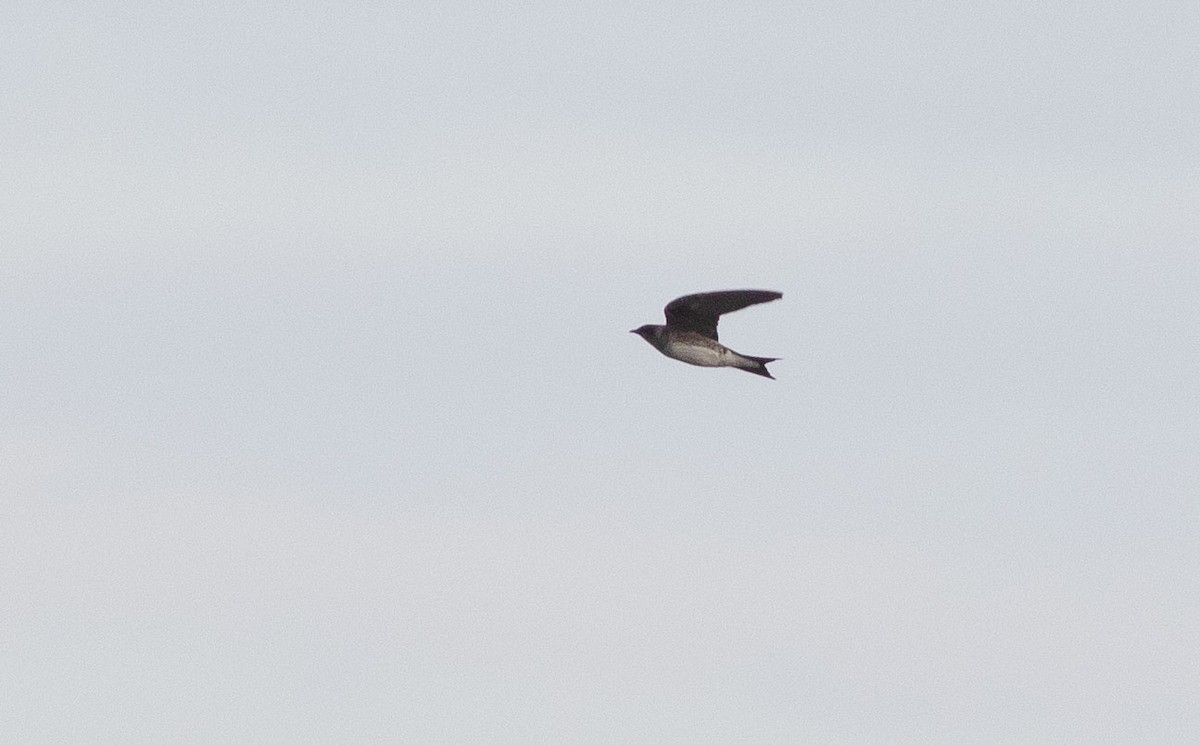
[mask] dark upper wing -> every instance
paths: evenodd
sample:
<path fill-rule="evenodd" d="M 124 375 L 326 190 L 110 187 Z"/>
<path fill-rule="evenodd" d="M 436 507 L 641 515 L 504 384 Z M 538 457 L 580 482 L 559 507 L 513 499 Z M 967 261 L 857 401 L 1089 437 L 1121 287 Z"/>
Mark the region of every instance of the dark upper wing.
<path fill-rule="evenodd" d="M 734 290 L 694 294 L 681 297 L 670 302 L 664 309 L 668 328 L 681 330 L 694 331 L 714 340 L 718 339 L 717 326 L 720 315 L 744 308 L 751 305 L 779 299 L 783 293 L 761 290 Z"/>

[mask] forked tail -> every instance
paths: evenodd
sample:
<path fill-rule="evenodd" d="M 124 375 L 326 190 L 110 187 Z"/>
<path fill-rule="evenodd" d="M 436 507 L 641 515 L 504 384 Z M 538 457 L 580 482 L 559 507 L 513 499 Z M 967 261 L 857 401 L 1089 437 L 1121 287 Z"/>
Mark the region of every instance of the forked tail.
<path fill-rule="evenodd" d="M 772 379 L 774 379 L 765 364 L 775 361 L 781 358 L 771 358 L 740 355 L 746 359 L 757 364 L 755 366 L 737 367 L 740 369 Z"/>

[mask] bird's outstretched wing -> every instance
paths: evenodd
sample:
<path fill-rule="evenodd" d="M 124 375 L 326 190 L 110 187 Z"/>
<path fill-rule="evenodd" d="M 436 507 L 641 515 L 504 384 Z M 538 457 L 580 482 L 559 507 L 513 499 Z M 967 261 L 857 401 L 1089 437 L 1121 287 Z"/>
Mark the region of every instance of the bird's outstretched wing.
<path fill-rule="evenodd" d="M 741 309 L 751 305 L 772 301 L 782 297 L 782 293 L 762 290 L 731 290 L 687 295 L 671 301 L 664 309 L 668 328 L 691 331 L 701 334 L 714 340 L 718 340 L 717 327 L 720 315 Z"/>

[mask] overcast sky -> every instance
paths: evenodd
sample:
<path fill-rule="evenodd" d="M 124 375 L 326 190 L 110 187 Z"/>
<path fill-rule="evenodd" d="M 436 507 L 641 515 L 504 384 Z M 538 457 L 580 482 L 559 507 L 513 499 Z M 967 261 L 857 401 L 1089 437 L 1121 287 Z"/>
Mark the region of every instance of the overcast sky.
<path fill-rule="evenodd" d="M 0 15 L 0 736 L 8 742 L 1186 743 L 1200 734 L 1200 9 L 1186 2 L 817 3 L 486 4 L 6 3 Z M 740 287 L 780 290 L 784 299 L 725 317 L 721 340 L 744 354 L 772 356 L 777 380 L 675 363 L 629 333 L 683 293 Z"/>

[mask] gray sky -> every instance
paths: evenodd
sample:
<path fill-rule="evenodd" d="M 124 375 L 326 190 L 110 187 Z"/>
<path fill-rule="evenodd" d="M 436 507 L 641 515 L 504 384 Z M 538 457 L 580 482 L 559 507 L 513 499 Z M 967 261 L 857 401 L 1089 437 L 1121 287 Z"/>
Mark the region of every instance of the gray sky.
<path fill-rule="evenodd" d="M 1200 301 L 1200 10 L 1192 3 L 814 3 L 561 5 L 224 5 L 8 3 L 0 13 L 0 380 L 0 734 L 6 742 L 665 742 L 1048 743 L 1193 742 L 1200 731 Z M 726 317 L 721 338 L 742 353 L 777 357 L 776 380 L 670 362 L 630 333 L 681 293 L 743 286 L 781 290 L 784 300 Z"/>

